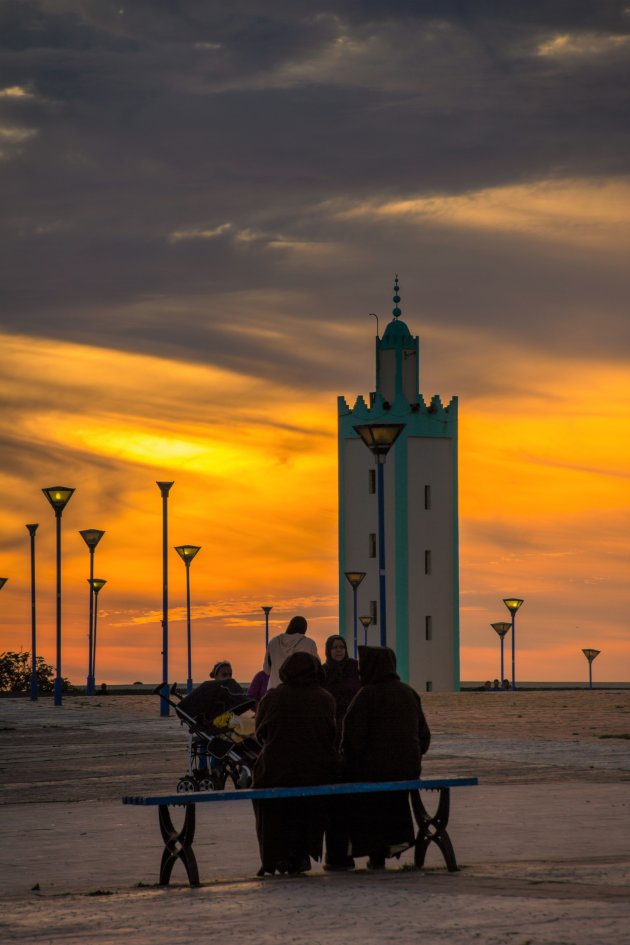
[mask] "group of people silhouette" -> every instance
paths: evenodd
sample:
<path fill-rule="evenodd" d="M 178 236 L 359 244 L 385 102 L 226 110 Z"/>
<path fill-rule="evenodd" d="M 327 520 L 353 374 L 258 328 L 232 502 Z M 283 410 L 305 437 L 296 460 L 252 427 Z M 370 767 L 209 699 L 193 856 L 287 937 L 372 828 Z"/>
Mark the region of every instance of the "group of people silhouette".
<path fill-rule="evenodd" d="M 397 676 L 395 651 L 387 647 L 359 646 L 358 661 L 349 656 L 345 639 L 335 634 L 326 640 L 324 663 L 320 661 L 315 643 L 307 634 L 307 620 L 301 616 L 292 617 L 284 633 L 269 640 L 262 669 L 253 679 L 247 694 L 256 701 L 255 736 L 260 749 L 253 771 L 254 788 L 303 786 L 342 782 L 379 782 L 419 778 L 422 757 L 429 747 L 430 733 L 418 694 Z M 387 858 L 397 856 L 414 844 L 414 830 L 407 792 L 379 792 L 371 794 L 338 795 L 333 797 L 291 798 L 253 801 L 261 863 L 259 875 L 279 873 L 300 874 L 311 869 L 311 859 L 325 858 L 324 869 L 347 870 L 355 868 L 355 858 L 368 857 L 368 869 L 384 869 Z M 212 679 L 232 679 L 232 666 L 223 660 L 211 672 Z"/>

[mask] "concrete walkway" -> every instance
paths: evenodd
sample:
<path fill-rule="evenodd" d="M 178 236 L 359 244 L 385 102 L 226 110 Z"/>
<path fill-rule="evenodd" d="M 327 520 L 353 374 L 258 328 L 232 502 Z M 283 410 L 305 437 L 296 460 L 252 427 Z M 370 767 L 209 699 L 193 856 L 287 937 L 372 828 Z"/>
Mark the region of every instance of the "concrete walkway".
<path fill-rule="evenodd" d="M 190 945 L 217 933 L 224 940 L 283 943 L 430 943 L 506 945 L 626 945 L 630 939 L 630 797 L 627 768 L 627 741 L 619 737 L 610 749 L 619 766 L 612 766 L 608 745 L 589 759 L 588 775 L 580 780 L 572 765 L 576 739 L 557 724 L 529 768 L 529 780 L 510 781 L 510 768 L 488 759 L 501 753 L 510 734 L 496 725 L 496 736 L 484 735 L 482 757 L 488 776 L 479 787 L 453 791 L 450 830 L 462 872 L 448 875 L 436 850 L 422 872 L 412 871 L 410 853 L 384 873 L 325 874 L 318 865 L 306 878 L 255 878 L 259 862 L 249 804 L 214 804 L 199 808 L 195 847 L 203 886 L 190 890 L 181 864 L 176 865 L 171 888 L 156 887 L 161 851 L 156 809 L 123 806 L 119 799 L 157 754 L 159 778 L 149 772 L 138 792 L 165 788 L 181 765 L 182 736 L 174 720 L 155 720 L 151 707 L 111 701 L 101 706 L 72 704 L 54 709 L 43 701 L 36 706 L 19 700 L 0 700 L 0 730 L 4 783 L 1 793 L 0 932 L 4 943 L 105 943 L 122 940 L 137 945 Z M 465 761 L 450 752 L 462 736 L 438 706 L 434 703 L 433 729 L 443 730 L 442 743 L 436 735 L 434 769 L 427 764 L 424 774 L 445 773 L 449 763 L 477 774 L 472 742 L 467 743 Z M 495 711 L 490 702 L 453 694 L 453 717 L 466 699 L 469 717 Z M 64 789 L 74 800 L 41 800 L 46 791 L 57 798 Z M 630 711 L 630 696 L 613 704 Z M 605 711 L 602 726 L 615 730 Z M 150 754 L 145 753 L 145 736 L 150 732 Z M 531 728 L 522 741 L 535 742 Z M 431 720 L 431 699 L 423 700 Z"/>

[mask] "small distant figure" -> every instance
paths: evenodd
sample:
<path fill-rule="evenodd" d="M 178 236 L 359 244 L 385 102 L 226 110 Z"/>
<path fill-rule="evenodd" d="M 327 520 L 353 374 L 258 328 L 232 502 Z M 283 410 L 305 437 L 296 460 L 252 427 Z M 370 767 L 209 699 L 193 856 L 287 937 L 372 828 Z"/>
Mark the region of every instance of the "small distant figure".
<path fill-rule="evenodd" d="M 107 692 L 107 684 L 105 683 L 101 683 L 100 688 L 100 690 L 102 694 L 106 694 Z"/>
<path fill-rule="evenodd" d="M 483 689 L 484 691 L 488 691 L 492 690 L 492 685 L 489 679 L 484 684 Z"/>
<path fill-rule="evenodd" d="M 510 690 L 511 686 L 510 682 L 507 678 L 503 680 L 503 684 L 502 687 L 504 690 Z"/>
<path fill-rule="evenodd" d="M 262 668 L 253 678 L 247 691 L 248 697 L 254 700 L 258 704 L 267 691 L 269 679 L 269 674 Z"/>
<path fill-rule="evenodd" d="M 500 682 L 496 677 L 493 681 L 493 690 L 500 690 L 501 686 Z"/>
<path fill-rule="evenodd" d="M 272 690 L 280 685 L 280 671 L 285 660 L 294 653 L 306 652 L 318 658 L 317 648 L 315 642 L 306 636 L 308 624 L 304 616 L 293 616 L 290 621 L 284 633 L 278 635 L 270 640 L 268 646 L 263 665 L 263 669 L 269 676 L 267 690 Z"/>

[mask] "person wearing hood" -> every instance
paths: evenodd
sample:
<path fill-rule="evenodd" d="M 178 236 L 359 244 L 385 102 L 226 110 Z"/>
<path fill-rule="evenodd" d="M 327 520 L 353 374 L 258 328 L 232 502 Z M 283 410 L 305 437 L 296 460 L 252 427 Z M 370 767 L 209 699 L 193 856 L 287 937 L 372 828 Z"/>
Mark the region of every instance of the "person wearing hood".
<path fill-rule="evenodd" d="M 322 686 L 324 676 L 320 661 L 310 653 L 298 651 L 290 655 L 284 662 L 280 671 L 280 685 L 267 691 L 259 704 L 256 715 L 256 738 L 262 748 L 254 766 L 253 787 L 258 788 L 299 786 L 330 783 L 335 780 L 337 761 L 335 746 L 335 706 L 333 698 Z M 311 868 L 310 857 L 321 858 L 327 806 L 325 797 L 253 801 L 261 861 L 260 876 L 277 871 L 298 874 Z"/>
<path fill-rule="evenodd" d="M 420 697 L 411 687 L 401 681 L 396 671 L 396 659 L 394 651 L 387 647 L 359 646 L 359 671 L 362 687 L 352 701 L 344 718 L 341 751 L 347 780 L 373 782 L 415 779 L 420 777 L 422 756 L 429 748 L 430 732 L 423 713 Z M 415 836 L 407 792 L 384 792 L 355 797 L 349 811 L 349 829 L 353 856 L 369 856 L 368 868 L 377 869 L 384 868 L 386 857 L 396 856 L 414 844 Z"/>
<path fill-rule="evenodd" d="M 361 687 L 358 661 L 349 657 L 345 639 L 339 635 L 334 635 L 327 638 L 325 646 L 326 660 L 323 667 L 325 676 L 324 686 L 331 694 L 335 700 L 336 708 L 337 734 L 337 744 L 341 738 L 342 721 L 353 698 Z"/>
<path fill-rule="evenodd" d="M 267 690 L 271 690 L 280 684 L 280 670 L 285 660 L 295 652 L 307 652 L 318 658 L 317 648 L 315 642 L 306 636 L 308 624 L 304 616 L 294 616 L 290 621 L 284 633 L 276 636 L 269 641 L 263 664 L 263 671 L 269 675 Z"/>

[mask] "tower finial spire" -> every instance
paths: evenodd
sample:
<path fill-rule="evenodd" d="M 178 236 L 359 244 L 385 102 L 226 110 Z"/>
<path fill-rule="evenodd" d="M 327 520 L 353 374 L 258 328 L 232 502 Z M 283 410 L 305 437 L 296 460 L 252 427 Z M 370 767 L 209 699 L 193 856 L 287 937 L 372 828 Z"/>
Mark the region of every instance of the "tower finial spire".
<path fill-rule="evenodd" d="M 398 274 L 396 272 L 395 277 L 395 284 L 393 289 L 394 293 L 393 299 L 395 306 L 392 312 L 394 318 L 398 318 L 401 314 L 401 310 L 398 305 L 401 301 L 400 297 L 399 292 Z"/>

